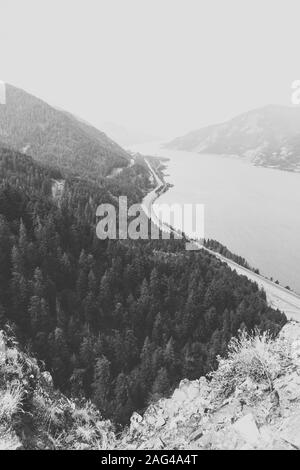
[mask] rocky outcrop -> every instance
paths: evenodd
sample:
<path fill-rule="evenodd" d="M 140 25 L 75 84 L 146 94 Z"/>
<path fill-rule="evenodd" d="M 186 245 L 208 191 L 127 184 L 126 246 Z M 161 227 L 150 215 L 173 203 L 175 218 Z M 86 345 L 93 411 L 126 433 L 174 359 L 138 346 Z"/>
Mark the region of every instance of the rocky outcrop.
<path fill-rule="evenodd" d="M 194 381 L 183 380 L 170 398 L 162 399 L 148 408 L 143 416 L 136 413 L 132 416 L 130 427 L 123 435 L 119 448 L 135 449 L 300 449 L 300 323 L 290 322 L 285 326 L 276 340 L 261 337 L 248 343 L 248 349 L 242 340 L 239 344 L 239 348 L 226 359 L 220 361 L 219 370 L 210 381 L 203 377 Z M 222 376 L 228 379 L 229 391 L 222 383 Z M 230 377 L 230 371 L 236 375 L 233 389 Z"/>
<path fill-rule="evenodd" d="M 253 337 L 241 332 L 240 338 L 231 340 L 227 358 L 219 360 L 219 368 L 207 378 L 203 377 L 195 381 L 183 380 L 171 396 L 150 405 L 143 415 L 135 412 L 131 418 L 130 426 L 117 437 L 112 423 L 102 419 L 99 412 L 90 402 L 70 400 L 54 389 L 51 374 L 41 370 L 35 360 L 20 351 L 16 343 L 0 331 L 0 449 L 133 449 L 184 449 L 188 450 L 241 449 L 300 449 L 300 323 L 288 322 L 275 340 L 264 334 L 255 333 Z"/>

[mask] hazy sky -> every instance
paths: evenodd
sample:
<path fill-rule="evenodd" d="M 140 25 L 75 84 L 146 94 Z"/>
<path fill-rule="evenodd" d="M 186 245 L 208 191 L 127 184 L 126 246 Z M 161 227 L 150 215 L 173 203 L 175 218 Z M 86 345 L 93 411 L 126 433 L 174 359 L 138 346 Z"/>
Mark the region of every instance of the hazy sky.
<path fill-rule="evenodd" d="M 300 78 L 300 0 L 283 0 L 0 0 L 0 79 L 23 88 L 53 104 L 69 110 L 98 126 L 104 121 L 109 121 L 168 137 L 176 136 L 204 125 L 224 120 L 246 110 L 270 103 L 290 104 L 291 82 Z"/>

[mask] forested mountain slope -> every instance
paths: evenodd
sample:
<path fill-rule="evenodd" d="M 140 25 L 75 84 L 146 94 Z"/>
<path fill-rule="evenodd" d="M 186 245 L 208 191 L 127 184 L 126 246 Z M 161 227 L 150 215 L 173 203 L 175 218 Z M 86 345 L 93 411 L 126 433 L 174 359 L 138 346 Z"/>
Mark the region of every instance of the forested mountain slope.
<path fill-rule="evenodd" d="M 270 105 L 262 108 L 253 110 L 238 116 L 224 123 L 210 126 L 192 132 L 184 136 L 175 139 L 166 146 L 172 149 L 193 151 L 201 153 L 229 154 L 251 159 L 254 163 L 294 171 L 300 171 L 300 108 Z"/>
<path fill-rule="evenodd" d="M 23 350 L 17 342 L 11 330 L 6 325 L 5 330 L 0 330 L 0 450 L 62 450 L 109 449 L 115 447 L 116 442 L 115 430 L 111 422 L 103 420 L 99 411 L 89 402 L 85 400 L 71 400 L 54 388 L 51 374 L 45 370 L 42 363 Z"/>
<path fill-rule="evenodd" d="M 192 381 L 182 380 L 171 396 L 153 401 L 141 415 L 134 412 L 127 427 L 120 433 L 110 420 L 105 420 L 97 408 L 85 399 L 68 398 L 54 387 L 51 375 L 42 364 L 21 348 L 7 325 L 0 333 L 0 450 L 32 449 L 71 450 L 103 449 L 108 450 L 140 449 L 227 450 L 231 449 L 294 450 L 300 448 L 299 420 L 299 406 L 300 400 L 299 379 L 300 323 L 290 322 L 284 326 L 277 338 L 271 337 L 267 332 L 249 335 L 244 331 L 230 341 L 225 359 L 218 358 L 218 368 L 206 377 L 201 377 Z"/>
<path fill-rule="evenodd" d="M 107 180 L 100 185 L 76 178 L 68 178 L 59 206 L 52 197 L 51 186 L 53 178 L 60 178 L 57 172 L 34 162 L 31 158 L 8 149 L 1 149 L 0 157 L 0 321 L 3 326 L 10 324 L 23 344 L 28 344 L 39 359 L 44 361 L 54 380 L 55 385 L 70 396 L 91 398 L 104 416 L 122 424 L 126 423 L 133 411 L 142 409 L 151 401 L 168 394 L 182 378 L 194 379 L 211 370 L 216 364 L 216 354 L 225 354 L 228 341 L 242 327 L 268 329 L 276 333 L 286 320 L 284 315 L 269 308 L 263 292 L 245 278 L 239 276 L 210 255 L 203 252 L 186 252 L 182 240 L 158 241 L 99 241 L 95 232 L 95 210 L 101 202 L 114 202 L 118 191 L 129 190 L 131 200 L 142 198 L 147 175 L 137 168 L 125 170 L 112 184 Z M 127 172 L 134 171 L 137 184 L 133 191 L 128 182 L 133 175 Z"/>
<path fill-rule="evenodd" d="M 43 101 L 29 94 L 22 90 L 7 84 L 6 89 L 6 104 L 0 105 L 0 142 L 17 150 L 32 156 L 35 160 L 57 167 L 68 172 L 89 178 L 97 181 L 100 177 L 109 174 L 114 167 L 127 167 L 130 157 L 125 151 L 102 132 L 90 125 L 78 119 L 66 112 L 53 108 Z"/>

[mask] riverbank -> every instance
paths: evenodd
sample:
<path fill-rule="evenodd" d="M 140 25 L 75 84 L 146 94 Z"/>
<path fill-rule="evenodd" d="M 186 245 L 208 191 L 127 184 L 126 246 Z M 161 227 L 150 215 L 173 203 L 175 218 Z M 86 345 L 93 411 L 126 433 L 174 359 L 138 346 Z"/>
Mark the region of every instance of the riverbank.
<path fill-rule="evenodd" d="M 257 273 L 214 251 L 206 247 L 201 242 L 193 241 L 195 248 L 204 250 L 218 259 L 240 275 L 246 276 L 250 280 L 256 283 L 259 287 L 265 291 L 268 304 L 273 308 L 284 312 L 288 319 L 300 321 L 300 296 L 294 292 L 289 290 Z M 155 201 L 168 189 L 167 184 L 159 176 L 146 158 L 145 160 L 151 173 L 157 184 L 156 188 L 151 191 L 143 200 L 143 208 L 147 216 L 163 231 L 169 233 L 176 232 L 173 228 L 167 225 L 157 217 L 152 207 Z"/>
<path fill-rule="evenodd" d="M 145 155 L 153 155 L 159 158 L 168 158 L 167 167 L 164 172 L 166 181 L 171 183 L 175 186 L 160 197 L 159 204 L 203 204 L 205 208 L 205 238 L 217 240 L 231 251 L 246 259 L 251 267 L 258 268 L 261 274 L 270 279 L 278 280 L 282 286 L 288 286 L 300 295 L 300 252 L 298 248 L 300 233 L 300 217 L 298 216 L 300 204 L 300 175 L 296 173 L 286 172 L 268 168 L 258 167 L 235 158 L 225 158 L 215 155 L 200 155 L 190 152 L 166 151 L 158 143 L 134 147 L 135 151 Z"/>
<path fill-rule="evenodd" d="M 268 304 L 273 308 L 284 312 L 288 319 L 300 321 L 300 296 L 297 294 L 256 273 L 242 266 L 218 253 L 211 250 L 205 247 L 201 246 L 201 248 L 208 252 L 226 264 L 240 275 L 244 275 L 250 280 L 256 283 L 259 287 L 265 291 Z"/>
<path fill-rule="evenodd" d="M 172 228 L 164 224 L 157 216 L 153 209 L 153 205 L 156 200 L 164 193 L 169 189 L 170 185 L 167 183 L 160 177 L 147 158 L 144 159 L 148 167 L 153 179 L 157 183 L 154 189 L 143 198 L 142 205 L 143 209 L 148 218 L 151 219 L 154 224 L 162 231 L 168 233 L 172 232 Z"/>

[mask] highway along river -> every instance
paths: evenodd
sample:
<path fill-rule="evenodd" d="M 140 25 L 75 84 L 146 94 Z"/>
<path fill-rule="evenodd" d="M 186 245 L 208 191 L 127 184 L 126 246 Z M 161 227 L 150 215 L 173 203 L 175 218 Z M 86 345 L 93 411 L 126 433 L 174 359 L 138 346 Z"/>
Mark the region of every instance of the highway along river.
<path fill-rule="evenodd" d="M 282 286 L 289 286 L 300 294 L 300 174 L 258 167 L 237 158 L 226 157 L 163 149 L 159 144 L 144 144 L 130 148 L 145 155 L 155 155 L 169 158 L 166 171 L 166 180 L 175 186 L 162 195 L 156 203 L 199 203 L 205 205 L 205 237 L 215 239 L 225 245 L 233 252 L 246 258 L 250 265 L 259 269 L 263 275 L 278 280 Z"/>

